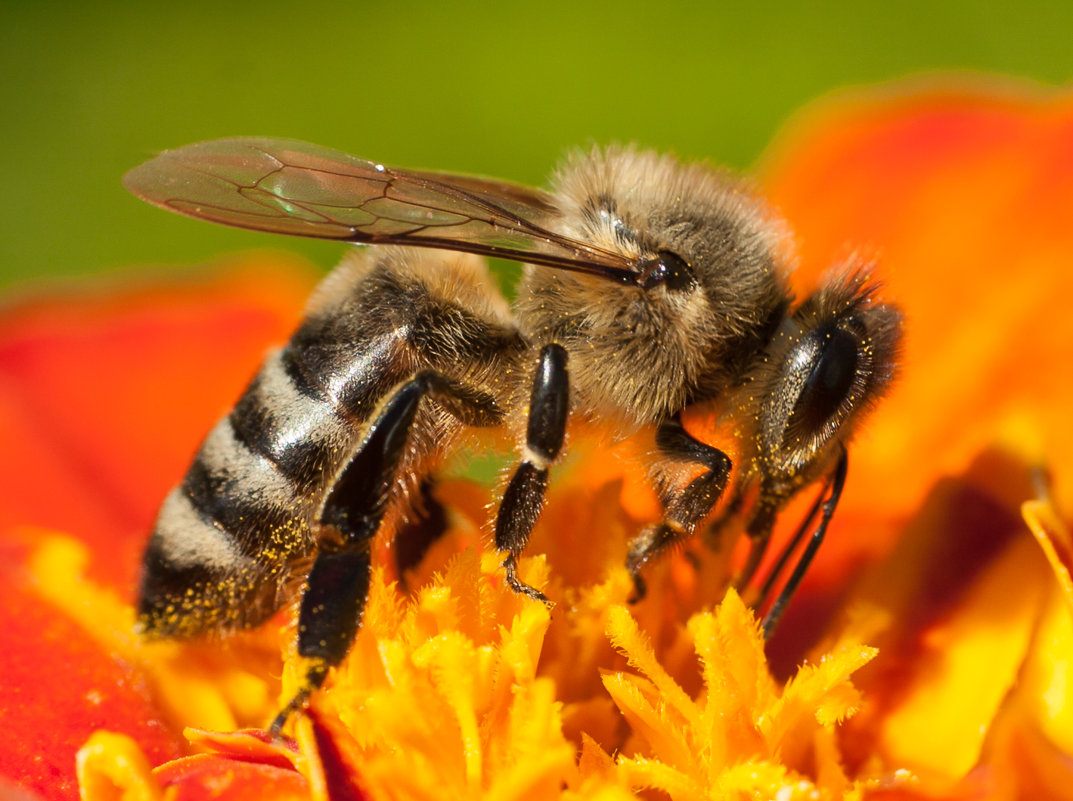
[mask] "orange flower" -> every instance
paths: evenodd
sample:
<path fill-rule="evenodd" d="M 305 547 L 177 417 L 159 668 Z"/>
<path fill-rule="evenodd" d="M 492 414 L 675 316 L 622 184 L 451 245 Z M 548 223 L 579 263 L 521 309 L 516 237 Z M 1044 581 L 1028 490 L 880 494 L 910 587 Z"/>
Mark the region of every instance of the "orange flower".
<path fill-rule="evenodd" d="M 1072 795 L 1073 718 L 1067 690 L 1073 646 L 1073 551 L 1063 510 L 1073 509 L 1072 433 L 1063 399 L 1073 397 L 1073 326 L 1062 309 L 1073 279 L 1062 259 L 1073 256 L 1073 97 L 982 81 L 957 87 L 903 86 L 829 100 L 795 122 L 766 159 L 761 181 L 800 236 L 800 292 L 851 248 L 879 257 L 880 275 L 908 316 L 903 377 L 852 450 L 849 483 L 826 544 L 767 651 L 743 602 L 724 590 L 725 562 L 697 547 L 655 566 L 645 602 L 626 608 L 625 542 L 653 508 L 642 478 L 627 467 L 596 465 L 583 441 L 556 475 L 546 514 L 520 570 L 558 603 L 552 612 L 507 590 L 482 533 L 490 491 L 450 477 L 436 491 L 451 515 L 451 529 L 415 569 L 396 577 L 387 539 L 381 545 L 364 626 L 351 654 L 286 741 L 272 741 L 260 732 L 300 675 L 286 619 L 224 643 L 141 643 L 132 634 L 131 599 L 139 553 L 156 504 L 183 469 L 195 443 L 234 398 L 268 343 L 284 339 L 311 284 L 304 269 L 261 254 L 224 267 L 211 280 L 13 304 L 0 322 L 0 431 L 8 452 L 0 467 L 6 649 L 0 657 L 6 692 L 0 726 L 16 743 L 0 749 L 0 777 L 44 798 L 72 798 L 77 774 L 86 798 L 248 796 L 415 798 L 631 798 L 648 788 L 673 798 L 1039 798 Z M 685 423 L 702 430 L 707 411 L 694 408 Z"/>

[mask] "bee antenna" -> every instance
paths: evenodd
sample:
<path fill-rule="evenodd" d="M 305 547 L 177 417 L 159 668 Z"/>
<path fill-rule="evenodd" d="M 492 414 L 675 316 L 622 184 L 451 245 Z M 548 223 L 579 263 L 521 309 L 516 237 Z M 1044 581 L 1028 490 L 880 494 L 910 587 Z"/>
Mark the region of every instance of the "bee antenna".
<path fill-rule="evenodd" d="M 839 444 L 839 454 L 834 468 L 823 489 L 788 544 L 784 549 L 765 580 L 760 595 L 761 601 L 768 596 L 794 551 L 804 537 L 819 512 L 821 520 L 813 532 L 792 573 L 763 619 L 762 627 L 765 640 L 770 639 L 785 609 L 795 592 L 823 540 L 827 529 L 841 496 L 848 468 L 848 456 L 844 445 Z"/>

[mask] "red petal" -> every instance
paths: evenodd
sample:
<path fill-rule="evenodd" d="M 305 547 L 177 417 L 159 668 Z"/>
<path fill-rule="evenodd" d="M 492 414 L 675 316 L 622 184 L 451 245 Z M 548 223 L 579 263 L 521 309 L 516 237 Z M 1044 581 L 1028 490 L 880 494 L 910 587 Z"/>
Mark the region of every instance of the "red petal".
<path fill-rule="evenodd" d="M 288 799 L 309 800 L 309 786 L 307 780 L 293 769 L 266 764 L 236 760 L 222 756 L 206 754 L 183 758 L 162 766 L 154 771 L 154 775 L 168 794 L 169 801 L 263 801 L 267 798 L 277 801 Z"/>
<path fill-rule="evenodd" d="M 282 739 L 264 730 L 256 729 L 247 729 L 234 732 L 217 732 L 186 728 L 185 735 L 192 745 L 199 750 L 211 751 L 223 756 L 235 759 L 280 767 L 293 767 L 296 759 L 301 758 L 295 742 L 290 739 Z"/>
<path fill-rule="evenodd" d="M 13 305 L 0 321 L 0 439 L 5 446 L 0 475 L 5 497 L 0 504 L 0 534 L 26 524 L 67 532 L 86 541 L 100 558 L 93 567 L 94 575 L 121 586 L 131 586 L 148 528 L 161 498 L 181 475 L 200 438 L 233 401 L 271 343 L 285 340 L 310 287 L 303 270 L 277 258 L 248 256 L 234 262 L 208 280 L 73 294 Z"/>
<path fill-rule="evenodd" d="M 0 750 L 0 776 L 5 776 L 49 799 L 76 799 L 75 754 L 94 730 L 103 728 L 133 736 L 154 764 L 182 754 L 181 738 L 166 730 L 141 678 L 130 667 L 102 649 L 81 628 L 26 587 L 14 569 L 0 570 L 0 601 L 6 621 L 0 629 L 0 673 L 3 689 L 3 702 L 0 706 L 0 732 L 4 732 L 4 745 Z"/>
<path fill-rule="evenodd" d="M 329 801 L 368 801 L 369 796 L 362 790 L 357 765 L 356 755 L 360 753 L 360 749 L 353 737 L 338 720 L 322 714 L 314 706 L 309 711 L 313 739 L 316 745 L 316 757 Z"/>

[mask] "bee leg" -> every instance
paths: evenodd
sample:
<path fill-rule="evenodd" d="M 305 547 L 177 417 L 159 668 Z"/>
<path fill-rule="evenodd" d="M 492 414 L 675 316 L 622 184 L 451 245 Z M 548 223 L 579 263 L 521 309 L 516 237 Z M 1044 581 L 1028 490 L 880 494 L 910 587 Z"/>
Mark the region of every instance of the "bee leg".
<path fill-rule="evenodd" d="M 490 395 L 465 387 L 437 373 L 428 371 L 417 375 L 397 390 L 369 427 L 364 442 L 338 478 L 327 497 L 321 516 L 318 548 L 301 601 L 298 622 L 298 654 L 311 662 L 303 685 L 272 723 L 271 730 L 278 734 L 289 715 L 303 707 L 311 694 L 324 683 L 330 668 L 339 664 L 348 652 L 359 629 L 369 590 L 371 570 L 371 544 L 378 530 L 405 451 L 407 440 L 422 398 L 428 394 L 466 425 L 492 425 L 501 419 L 501 410 Z"/>
<path fill-rule="evenodd" d="M 645 565 L 674 544 L 690 536 L 699 522 L 707 516 L 725 489 L 731 469 L 731 461 L 725 453 L 692 437 L 675 417 L 662 423 L 656 433 L 656 445 L 662 453 L 674 460 L 698 463 L 709 468 L 666 502 L 663 521 L 642 531 L 630 544 L 626 565 L 634 584 L 634 592 L 629 600 L 633 604 L 643 599 L 646 593 L 646 585 L 641 572 Z"/>
<path fill-rule="evenodd" d="M 546 491 L 549 465 L 558 457 L 563 443 L 568 409 L 569 379 L 567 369 L 567 354 L 564 348 L 556 343 L 542 348 L 531 394 L 525 447 L 522 460 L 510 480 L 499 507 L 495 529 L 495 542 L 498 550 L 510 552 L 503 563 L 508 585 L 513 589 L 534 599 L 550 603 L 543 593 L 521 581 L 517 576 L 517 559 L 523 551 L 541 511 Z"/>
<path fill-rule="evenodd" d="M 419 566 L 433 545 L 446 534 L 449 524 L 446 508 L 437 498 L 434 492 L 435 483 L 426 476 L 419 488 L 419 496 L 414 504 L 416 519 L 402 522 L 394 531 L 392 548 L 395 573 L 400 587 L 404 591 L 408 590 L 408 574 Z"/>
<path fill-rule="evenodd" d="M 747 491 L 747 485 L 740 480 L 735 486 L 729 499 L 719 514 L 705 529 L 703 533 L 703 542 L 706 547 L 714 551 L 718 551 L 726 547 L 726 530 L 740 513 L 744 505 L 745 496 Z"/>
<path fill-rule="evenodd" d="M 752 581 L 767 552 L 775 522 L 777 511 L 785 499 L 774 495 L 767 495 L 761 487 L 760 495 L 745 527 L 745 532 L 749 540 L 749 548 L 744 565 L 734 581 L 735 588 L 741 591 Z"/>
<path fill-rule="evenodd" d="M 763 619 L 762 626 L 765 639 L 769 639 L 822 542 L 841 495 L 848 468 L 848 457 L 845 447 L 839 446 L 839 454 L 826 489 L 818 498 L 820 521 L 813 532 L 792 573 Z M 817 506 L 815 503 L 798 531 L 787 546 L 764 583 L 760 600 L 767 596 L 797 544 L 802 538 L 809 524 L 816 516 Z"/>

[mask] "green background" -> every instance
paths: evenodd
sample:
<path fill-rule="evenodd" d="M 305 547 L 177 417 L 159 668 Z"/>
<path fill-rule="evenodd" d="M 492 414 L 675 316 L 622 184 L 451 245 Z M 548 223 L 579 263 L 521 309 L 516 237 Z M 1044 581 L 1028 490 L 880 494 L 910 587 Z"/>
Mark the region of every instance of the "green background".
<path fill-rule="evenodd" d="M 126 195 L 119 182 L 124 171 L 164 148 L 227 135 L 274 135 L 304 139 L 391 164 L 479 173 L 539 184 L 566 148 L 593 142 L 633 142 L 747 168 L 794 109 L 839 87 L 945 68 L 986 70 L 1065 85 L 1073 72 L 1073 3 L 879 2 L 592 4 L 557 2 L 507 4 L 266 2 L 231 4 L 192 2 L 163 4 L 7 2 L 0 11 L 0 105 L 2 109 L 0 286 L 37 278 L 198 261 L 221 251 L 289 245 L 327 267 L 337 259 L 341 245 L 275 238 L 198 223 L 158 211 Z"/>

